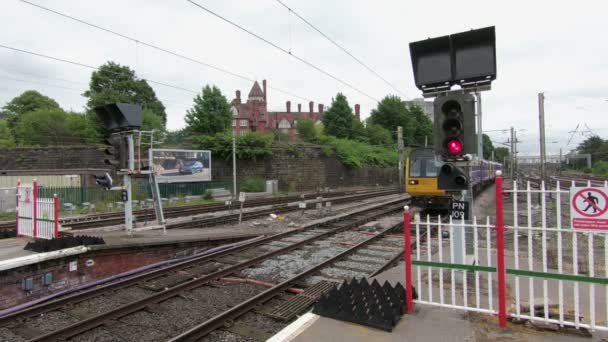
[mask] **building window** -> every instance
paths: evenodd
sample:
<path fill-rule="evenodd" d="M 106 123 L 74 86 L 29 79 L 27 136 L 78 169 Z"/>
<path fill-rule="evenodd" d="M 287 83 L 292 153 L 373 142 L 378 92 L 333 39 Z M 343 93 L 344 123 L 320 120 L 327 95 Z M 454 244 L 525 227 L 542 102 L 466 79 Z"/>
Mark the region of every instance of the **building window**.
<path fill-rule="evenodd" d="M 42 277 L 42 284 L 45 286 L 49 286 L 52 284 L 53 280 L 53 275 L 50 271 L 49 273 L 45 273 Z"/>
<path fill-rule="evenodd" d="M 232 127 L 236 127 L 236 120 L 233 120 L 232 123 Z"/>
<path fill-rule="evenodd" d="M 288 120 L 284 119 L 282 119 L 279 123 L 278 128 L 281 129 L 290 129 L 291 127 L 291 126 Z"/>
<path fill-rule="evenodd" d="M 295 127 L 297 127 L 297 120 L 294 120 L 293 125 Z"/>
<path fill-rule="evenodd" d="M 244 119 L 246 120 L 240 120 L 240 127 L 247 127 L 248 125 L 248 120 Z"/>
<path fill-rule="evenodd" d="M 239 133 L 240 136 L 244 136 L 247 132 L 246 130 L 241 130 Z"/>
<path fill-rule="evenodd" d="M 32 277 L 27 277 L 22 280 L 22 289 L 25 291 L 32 291 L 34 286 L 33 279 Z"/>

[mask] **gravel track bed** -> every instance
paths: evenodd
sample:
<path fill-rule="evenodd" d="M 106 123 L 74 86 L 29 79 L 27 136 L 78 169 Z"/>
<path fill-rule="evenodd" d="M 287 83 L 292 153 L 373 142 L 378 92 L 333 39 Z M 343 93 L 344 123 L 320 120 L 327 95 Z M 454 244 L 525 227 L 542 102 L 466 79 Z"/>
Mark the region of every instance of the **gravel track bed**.
<path fill-rule="evenodd" d="M 124 340 L 114 335 L 104 327 L 100 327 L 93 330 L 89 331 L 70 339 L 69 341 L 74 342 L 88 342 L 92 341 L 99 342 L 105 342 L 124 341 Z"/>
<path fill-rule="evenodd" d="M 264 333 L 268 334 L 270 337 L 285 327 L 285 323 L 277 321 L 271 318 L 264 315 L 253 312 L 250 312 L 239 318 L 239 322 L 241 322 L 247 325 L 252 327 L 256 327 Z M 256 339 L 251 339 L 251 341 L 256 341 Z"/>
<path fill-rule="evenodd" d="M 13 332 L 6 328 L 0 328 L 0 342 L 16 342 L 27 341 L 27 340 L 18 335 L 14 334 Z"/>
<path fill-rule="evenodd" d="M 337 278 L 333 278 L 321 275 L 313 275 L 315 276 L 308 277 L 304 280 L 304 284 L 307 286 L 311 286 L 316 284 L 321 281 L 329 281 L 339 283 L 341 282 L 341 279 Z"/>
<path fill-rule="evenodd" d="M 96 340 L 98 336 L 104 340 L 108 336 L 114 336 L 107 341 L 118 340 L 117 335 L 123 341 L 164 341 L 180 333 L 193 326 L 202 322 L 259 293 L 265 289 L 255 285 L 236 283 L 214 283 L 213 286 L 203 286 L 186 293 L 179 297 L 172 298 L 152 307 L 147 311 L 140 311 L 124 317 L 111 325 L 88 332 L 89 336 L 85 340 L 85 336 L 80 336 L 82 341 Z"/>
<path fill-rule="evenodd" d="M 136 286 L 133 286 L 120 290 L 113 295 L 96 297 L 79 303 L 72 308 L 65 311 L 76 317 L 85 317 L 105 312 L 116 308 L 117 307 L 133 301 L 144 298 L 154 293 Z"/>
<path fill-rule="evenodd" d="M 376 264 L 371 264 L 359 262 L 342 261 L 334 263 L 334 266 L 338 268 L 344 268 L 350 270 L 355 270 L 364 271 L 370 273 L 371 273 L 377 269 L 378 269 L 380 265 Z"/>
<path fill-rule="evenodd" d="M 26 326 L 28 328 L 33 328 L 45 332 L 50 332 L 57 329 L 57 327 L 66 325 L 77 322 L 79 319 L 66 313 L 61 311 L 52 311 L 43 315 L 39 315 L 27 321 Z"/>
<path fill-rule="evenodd" d="M 321 271 L 321 275 L 324 275 L 330 278 L 339 279 L 346 279 L 351 280 L 349 279 L 355 278 L 366 277 L 367 273 L 363 272 L 359 272 L 351 270 L 347 270 L 343 269 L 330 267 L 331 268 L 325 268 Z"/>
<path fill-rule="evenodd" d="M 334 246 L 328 241 L 319 241 L 314 244 L 319 248 L 300 249 L 287 254 L 283 254 L 263 262 L 256 267 L 240 271 L 245 276 L 254 279 L 276 283 L 292 277 L 312 266 L 322 262 L 347 249 Z"/>
<path fill-rule="evenodd" d="M 371 257 L 364 255 L 359 255 L 358 253 L 350 256 L 347 259 L 354 262 L 364 262 L 371 263 L 380 264 L 380 265 L 385 263 L 390 259 L 388 258 L 383 258 Z"/>
<path fill-rule="evenodd" d="M 254 342 L 255 340 L 250 337 L 246 337 L 226 331 L 222 330 L 217 330 L 212 332 L 204 338 L 199 341 L 204 342 Z"/>
<path fill-rule="evenodd" d="M 357 251 L 357 254 L 366 256 L 366 255 L 374 257 L 379 257 L 388 259 L 393 256 L 394 256 L 395 252 L 392 248 L 391 251 L 381 250 L 372 249 L 370 248 L 374 246 L 368 246 L 367 248 Z"/>

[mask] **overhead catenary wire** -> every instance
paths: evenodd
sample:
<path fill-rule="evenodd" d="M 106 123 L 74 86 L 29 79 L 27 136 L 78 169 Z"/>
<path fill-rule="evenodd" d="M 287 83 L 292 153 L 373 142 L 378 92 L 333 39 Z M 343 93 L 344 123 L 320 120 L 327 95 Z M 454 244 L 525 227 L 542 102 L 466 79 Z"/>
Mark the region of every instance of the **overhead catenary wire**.
<path fill-rule="evenodd" d="M 0 44 L 0 48 L 12 50 L 18 52 L 35 56 L 60 62 L 78 66 L 89 69 L 96 70 L 100 68 L 80 62 L 57 57 L 52 56 L 36 52 L 13 47 L 2 44 Z M 178 90 L 184 91 L 189 93 L 198 94 L 199 92 L 194 90 L 154 80 L 148 78 L 144 78 L 138 77 L 139 79 L 144 80 L 150 83 L 156 84 Z"/>
<path fill-rule="evenodd" d="M 137 46 L 142 45 L 162 52 L 212 69 L 249 82 L 254 82 L 256 80 L 221 67 L 207 63 L 198 59 L 184 55 L 184 54 L 164 48 L 154 44 L 146 42 L 104 27 L 49 8 L 26 0 L 19 0 L 22 2 L 35 7 L 71 20 L 122 38 L 134 42 Z M 286 90 L 272 86 L 267 87 L 284 94 L 307 101 L 311 99 L 298 95 Z M 141 53 L 137 50 L 137 59 Z"/>
<path fill-rule="evenodd" d="M 379 100 L 358 88 L 314 64 L 306 60 L 283 48 L 263 37 L 240 25 L 203 6 L 196 2 L 191 0 L 185 0 L 188 2 L 208 13 L 224 21 L 258 39 L 264 42 L 274 48 L 294 58 L 304 64 L 312 68 L 338 82 L 357 92 L 362 95 L 367 97 L 375 102 L 379 102 Z"/>
<path fill-rule="evenodd" d="M 292 13 L 310 27 L 317 32 L 327 40 L 335 46 L 341 50 L 366 69 L 389 86 L 394 90 L 404 96 L 407 96 L 395 86 L 387 80 L 377 72 L 354 55 L 349 51 L 310 22 L 302 16 L 297 12 L 280 0 L 274 0 L 277 2 L 288 10 L 290 14 Z M 290 28 L 290 48 L 291 46 L 291 26 Z M 291 47 L 290 50 L 291 53 Z"/>

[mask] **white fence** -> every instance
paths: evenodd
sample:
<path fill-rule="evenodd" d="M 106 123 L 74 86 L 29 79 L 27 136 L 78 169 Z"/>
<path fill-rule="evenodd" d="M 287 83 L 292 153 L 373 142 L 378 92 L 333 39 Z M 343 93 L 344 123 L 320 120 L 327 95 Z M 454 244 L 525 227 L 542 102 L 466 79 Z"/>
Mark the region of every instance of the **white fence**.
<path fill-rule="evenodd" d="M 39 238 L 50 239 L 59 237 L 59 202 L 56 195 L 52 198 L 38 198 L 37 192 L 38 192 L 37 182 L 35 181 L 31 184 L 24 184 L 18 183 L 17 188 L 16 227 L 18 236 L 29 236 L 35 239 Z"/>
<path fill-rule="evenodd" d="M 412 223 L 406 220 L 406 232 L 411 231 L 414 236 L 411 245 L 406 244 L 406 252 L 414 259 L 406 263 L 406 286 L 415 286 L 418 294 L 417 303 L 421 303 L 478 312 L 498 314 L 500 326 L 506 326 L 506 319 L 539 321 L 552 324 L 597 330 L 608 330 L 608 233 L 601 231 L 573 230 L 570 226 L 569 208 L 571 199 L 569 190 L 561 189 L 558 182 L 552 190 L 546 190 L 544 182 L 535 188 L 528 183 L 520 190 L 515 182 L 511 189 L 503 190 L 501 177 L 496 178 L 496 216 L 479 222 L 475 217 L 470 223 L 446 221 L 438 217 L 415 217 Z M 458 230 L 464 232 L 461 239 L 456 239 Z"/>

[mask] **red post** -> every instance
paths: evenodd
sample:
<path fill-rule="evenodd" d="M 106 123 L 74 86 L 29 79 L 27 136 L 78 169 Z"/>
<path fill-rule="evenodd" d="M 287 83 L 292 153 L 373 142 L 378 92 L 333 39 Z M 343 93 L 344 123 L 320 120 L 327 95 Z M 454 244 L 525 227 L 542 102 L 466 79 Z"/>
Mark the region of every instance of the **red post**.
<path fill-rule="evenodd" d="M 20 179 L 17 183 L 16 192 L 16 211 L 15 209 L 16 215 L 16 236 L 18 237 L 20 236 L 19 231 L 19 187 L 21 186 L 21 182 Z"/>
<path fill-rule="evenodd" d="M 411 238 L 410 234 L 411 230 L 411 224 L 409 206 L 404 206 L 404 247 L 405 269 L 406 296 L 406 313 L 413 313 L 413 303 L 412 280 L 412 271 L 411 248 Z"/>
<path fill-rule="evenodd" d="M 33 238 L 37 240 L 37 225 L 38 195 L 38 189 L 37 182 L 34 178 L 33 185 L 32 193 L 33 203 L 33 216 L 32 220 L 33 224 Z"/>
<path fill-rule="evenodd" d="M 59 202 L 57 194 L 54 194 L 54 238 L 59 238 Z"/>
<path fill-rule="evenodd" d="M 503 179 L 501 171 L 497 171 L 496 174 L 495 186 L 496 190 L 496 213 L 497 259 L 498 296 L 499 306 L 499 325 L 501 328 L 505 328 L 507 323 L 506 300 L 506 275 L 504 250 L 505 246 L 504 239 L 504 218 L 503 195 Z"/>

